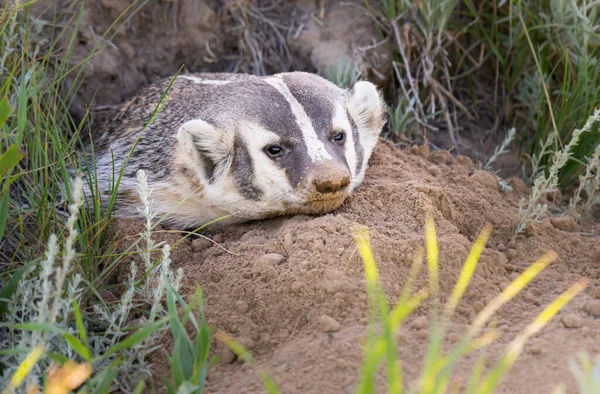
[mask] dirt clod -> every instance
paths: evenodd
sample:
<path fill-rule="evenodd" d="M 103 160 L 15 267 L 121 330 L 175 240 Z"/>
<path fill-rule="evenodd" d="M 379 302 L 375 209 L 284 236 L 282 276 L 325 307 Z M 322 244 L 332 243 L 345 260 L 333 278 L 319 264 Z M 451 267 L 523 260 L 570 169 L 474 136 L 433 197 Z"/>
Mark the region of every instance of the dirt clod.
<path fill-rule="evenodd" d="M 477 170 L 471 177 L 472 179 L 491 190 L 498 190 L 498 182 L 495 176 L 490 173 L 486 171 L 481 170 Z"/>
<path fill-rule="evenodd" d="M 560 230 L 572 232 L 579 231 L 579 226 L 577 222 L 570 216 L 561 216 L 557 217 L 553 217 L 551 220 L 552 225 Z"/>
<path fill-rule="evenodd" d="M 199 237 L 201 238 L 194 239 L 192 242 L 192 247 L 194 251 L 194 252 L 198 253 L 203 251 L 207 249 L 212 246 L 212 242 L 204 237 Z"/>
<path fill-rule="evenodd" d="M 508 249 L 506 252 L 506 257 L 510 260 L 512 260 L 516 258 L 517 256 L 517 251 L 514 249 Z"/>
<path fill-rule="evenodd" d="M 428 319 L 426 316 L 420 316 L 415 319 L 410 323 L 410 327 L 418 330 L 427 328 L 429 324 Z"/>
<path fill-rule="evenodd" d="M 254 262 L 251 270 L 252 274 L 257 274 L 271 269 L 275 266 L 285 261 L 285 256 L 275 253 L 270 253 L 264 255 Z"/>
<path fill-rule="evenodd" d="M 429 160 L 439 165 L 443 164 L 445 165 L 449 165 L 453 163 L 454 159 L 450 153 L 450 152 L 443 150 L 439 150 L 441 151 L 436 151 L 431 153 L 429 156 Z"/>
<path fill-rule="evenodd" d="M 589 314 L 595 317 L 600 317 L 600 300 L 596 299 L 597 300 L 589 300 L 585 305 L 585 311 Z"/>
<path fill-rule="evenodd" d="M 337 332 L 341 330 L 341 325 L 338 321 L 331 317 L 327 315 L 321 315 L 319 318 L 319 323 L 321 328 L 323 332 L 328 333 L 333 332 Z"/>
<path fill-rule="evenodd" d="M 584 321 L 582 317 L 578 315 L 574 314 L 569 314 L 562 317 L 562 321 L 566 328 L 578 328 L 583 326 L 584 325 Z"/>

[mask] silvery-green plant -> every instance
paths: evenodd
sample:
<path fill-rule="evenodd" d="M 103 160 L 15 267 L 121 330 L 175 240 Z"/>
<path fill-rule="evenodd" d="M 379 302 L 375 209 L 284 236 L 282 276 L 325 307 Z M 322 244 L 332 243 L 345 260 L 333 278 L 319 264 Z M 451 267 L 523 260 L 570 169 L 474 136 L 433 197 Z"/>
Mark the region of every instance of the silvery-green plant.
<path fill-rule="evenodd" d="M 484 168 L 487 171 L 491 170 L 491 166 L 494 161 L 501 155 L 508 152 L 507 147 L 513 140 L 515 136 L 515 129 L 513 126 L 508 132 L 500 146 L 496 148 L 494 153 L 488 160 Z"/>
<path fill-rule="evenodd" d="M 72 349 L 66 345 L 58 330 L 50 330 L 55 326 L 71 334 L 77 330 L 67 323 L 73 312 L 73 302 L 77 301 L 82 290 L 80 286 L 82 277 L 74 271 L 76 264 L 76 253 L 74 247 L 77 237 L 76 223 L 83 200 L 82 195 L 82 179 L 77 177 L 73 183 L 73 200 L 69 207 L 69 215 L 66 226 L 68 235 L 64 242 L 62 256 L 56 235 L 52 234 L 49 239 L 45 259 L 42 260 L 39 273 L 32 264 L 10 300 L 4 322 L 0 327 L 2 339 L 0 343 L 2 349 L 24 350 L 24 352 L 14 352 L 0 353 L 0 364 L 3 368 L 2 383 L 9 378 L 25 356 L 26 352 L 41 344 L 48 350 L 72 358 L 75 354 Z M 43 371 L 43 364 L 37 364 L 29 376 L 32 383 L 38 384 Z M 34 324 L 39 329 L 19 328 L 18 324 Z"/>
<path fill-rule="evenodd" d="M 579 129 L 575 129 L 568 144 L 561 150 L 554 153 L 552 164 L 547 175 L 541 173 L 534 181 L 531 195 L 528 200 L 524 198 L 520 199 L 517 215 L 517 225 L 515 231 L 517 233 L 523 232 L 530 224 L 538 222 L 539 220 L 548 210 L 547 204 L 541 204 L 540 200 L 545 194 L 557 191 L 559 180 L 558 176 L 559 172 L 571 158 L 573 150 L 578 143 L 580 136 L 584 133 L 589 133 L 596 122 L 600 121 L 600 109 L 596 109 L 592 115 L 587 120 L 583 128 Z"/>
<path fill-rule="evenodd" d="M 600 145 L 598 145 L 592 155 L 588 158 L 585 173 L 579 176 L 579 183 L 572 199 L 571 199 L 569 207 L 572 214 L 579 219 L 585 217 L 591 210 L 594 205 L 600 203 Z M 585 191 L 585 197 L 583 196 Z"/>
<path fill-rule="evenodd" d="M 70 205 L 67 223 L 68 235 L 62 245 L 62 255 L 56 234 L 50 237 L 46 253 L 38 273 L 32 264 L 23 277 L 9 302 L 4 321 L 0 326 L 0 348 L 9 350 L 0 351 L 0 366 L 4 368 L 0 385 L 4 387 L 28 352 L 41 343 L 47 351 L 74 360 L 88 352 L 96 371 L 101 371 L 112 365 L 119 365 L 112 386 L 126 392 L 131 392 L 142 381 L 151 375 L 147 359 L 149 354 L 162 346 L 158 339 L 169 329 L 165 322 L 168 312 L 164 305 L 168 290 L 178 292 L 183 274 L 181 268 L 176 272 L 171 271 L 170 246 L 164 243 L 159 261 L 152 262 L 148 254 L 147 259 L 143 259 L 146 271 L 140 280 L 138 265 L 132 262 L 126 289 L 115 306 L 102 302 L 93 305 L 93 311 L 79 326 L 74 316 L 83 289 L 81 276 L 77 272 L 77 256 L 75 248 L 77 236 L 76 224 L 82 203 L 82 180 L 78 176 L 73 183 L 73 201 Z M 123 340 L 131 336 L 133 314 L 141 310 L 150 312 L 137 319 L 137 328 L 153 328 L 129 346 L 123 346 Z M 150 212 L 151 201 L 145 173 L 138 172 L 138 189 L 142 203 L 142 213 Z M 42 359 L 28 374 L 29 383 L 39 384 L 49 364 L 49 360 Z M 157 248 L 151 237 L 153 215 L 146 215 L 147 223 L 146 231 L 141 234 L 147 246 Z M 78 335 L 88 346 L 87 350 L 80 348 L 85 345 L 77 340 Z M 91 321 L 101 329 L 89 330 Z M 75 339 L 64 341 L 69 334 Z"/>

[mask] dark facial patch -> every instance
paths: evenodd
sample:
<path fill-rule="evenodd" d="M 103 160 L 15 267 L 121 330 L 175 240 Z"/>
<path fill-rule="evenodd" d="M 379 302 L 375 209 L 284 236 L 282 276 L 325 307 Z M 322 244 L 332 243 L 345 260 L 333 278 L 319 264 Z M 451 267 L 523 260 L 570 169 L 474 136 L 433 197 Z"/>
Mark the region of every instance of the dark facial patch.
<path fill-rule="evenodd" d="M 234 140 L 234 145 L 232 161 L 230 173 L 234 180 L 236 187 L 240 194 L 249 199 L 255 201 L 259 200 L 263 193 L 260 189 L 255 186 L 254 181 L 255 177 L 253 161 L 245 144 L 236 133 Z"/>
<path fill-rule="evenodd" d="M 335 111 L 335 106 L 328 98 L 340 94 L 331 88 L 320 84 L 310 82 L 303 78 L 301 82 L 291 77 L 284 77 L 285 82 L 293 96 L 303 108 L 309 118 L 318 137 L 323 143 L 327 151 L 334 159 L 346 164 L 348 168 L 343 145 L 332 144 L 331 137 L 335 134 L 343 130 L 334 130 L 332 126 L 332 121 Z"/>
<path fill-rule="evenodd" d="M 357 174 L 358 174 L 362 166 L 363 159 L 364 155 L 364 151 L 363 147 L 360 142 L 358 133 L 358 129 L 356 123 L 347 109 L 346 111 L 346 115 L 348 119 L 351 126 L 355 149 L 357 161 L 355 170 Z"/>
<path fill-rule="evenodd" d="M 240 119 L 246 119 L 280 136 L 280 144 L 286 151 L 280 158 L 269 158 L 280 168 L 284 170 L 290 185 L 295 188 L 302 182 L 311 162 L 301 130 L 298 125 L 289 103 L 281 93 L 274 87 L 264 82 L 260 83 L 252 87 L 252 91 L 248 90 L 244 99 L 239 98 L 237 102 L 231 104 L 239 106 L 235 110 L 240 112 Z M 260 100 L 248 100 L 247 97 L 260 97 Z M 263 151 L 257 153 L 266 155 Z"/>

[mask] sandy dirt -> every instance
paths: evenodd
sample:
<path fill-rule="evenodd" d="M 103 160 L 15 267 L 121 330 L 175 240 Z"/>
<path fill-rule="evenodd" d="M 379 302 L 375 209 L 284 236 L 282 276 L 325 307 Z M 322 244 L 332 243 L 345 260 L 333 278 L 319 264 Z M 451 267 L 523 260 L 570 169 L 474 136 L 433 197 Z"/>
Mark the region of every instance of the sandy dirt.
<path fill-rule="evenodd" d="M 362 360 L 361 344 L 366 336 L 368 311 L 363 268 L 351 231 L 358 226 L 369 226 L 381 279 L 391 303 L 398 297 L 406 280 L 415 248 L 424 243 L 424 218 L 427 211 L 434 213 L 440 244 L 440 285 L 444 296 L 451 291 L 474 239 L 485 222 L 491 223 L 494 229 L 468 290 L 457 311 L 447 342 L 449 347 L 462 336 L 477 312 L 535 260 L 552 248 L 560 256 L 509 304 L 500 311 L 496 321 L 502 337 L 487 350 L 492 362 L 501 356 L 506 345 L 558 295 L 583 276 L 590 279 L 591 286 L 562 311 L 540 334 L 533 338 L 501 387 L 500 393 L 549 393 L 561 382 L 569 384 L 569 393 L 575 392 L 567 362 L 583 349 L 594 354 L 600 351 L 600 256 L 599 237 L 593 227 L 581 228 L 568 218 L 548 218 L 524 235 L 511 240 L 513 220 L 520 192 L 526 192 L 520 180 L 510 179 L 515 191 L 504 193 L 500 191 L 495 177 L 472 167 L 466 157 L 454 158 L 446 152 L 429 153 L 421 147 L 402 152 L 388 143 L 381 143 L 374 154 L 364 183 L 342 207 L 331 214 L 317 217 L 296 216 L 213 229 L 204 234 L 218 244 L 200 238 L 187 240 L 173 251 L 173 260 L 185 271 L 184 294 L 192 296 L 197 283 L 204 290 L 209 323 L 233 336 L 248 348 L 284 392 L 351 392 L 356 385 Z M 223 358 L 209 373 L 207 393 L 256 393 L 264 391 L 254 369 L 235 359 L 231 353 L 217 344 L 213 350 Z M 398 334 L 406 381 L 413 382 L 421 368 L 428 335 L 428 306 L 424 305 L 415 312 Z M 118 238 L 135 234 L 137 225 L 121 223 Z M 157 377 L 168 371 L 161 356 L 155 359 Z M 158 232 L 156 238 L 174 243 L 179 235 Z M 419 287 L 426 285 L 427 273 L 423 270 L 418 280 Z M 471 364 L 466 364 L 460 372 L 468 372 Z"/>
<path fill-rule="evenodd" d="M 352 237 L 352 230 L 358 226 L 368 226 L 381 278 L 390 302 L 394 302 L 404 287 L 415 248 L 424 243 L 424 220 L 426 212 L 434 213 L 440 244 L 440 285 L 444 296 L 451 291 L 475 237 L 486 221 L 492 224 L 494 230 L 470 285 L 458 309 L 447 341 L 451 347 L 465 331 L 477 312 L 529 265 L 552 248 L 560 257 L 499 313 L 496 322 L 503 336 L 487 350 L 490 358 L 497 361 L 506 345 L 553 299 L 581 277 L 590 278 L 590 286 L 532 340 L 501 386 L 500 393 L 549 393 L 561 382 L 568 384 L 568 393 L 576 392 L 567 362 L 582 349 L 594 355 L 600 351 L 600 256 L 599 217 L 581 227 L 568 217 L 547 218 L 523 235 L 511 240 L 518 200 L 529 192 L 519 179 L 508 180 L 514 191 L 502 192 L 494 175 L 476 169 L 469 158 L 426 148 L 399 150 L 385 142 L 375 150 L 364 184 L 337 211 L 320 217 L 295 216 L 208 230 L 205 234 L 212 242 L 200 237 L 182 242 L 172 252 L 174 265 L 184 269 L 183 295 L 191 296 L 200 284 L 206 297 L 208 322 L 236 338 L 247 347 L 283 392 L 329 393 L 352 392 L 358 380 L 362 358 L 361 342 L 366 338 L 368 310 L 363 266 Z M 159 1 L 150 3 L 109 40 L 102 41 L 100 34 L 124 8 L 122 1 L 102 0 L 88 3 L 75 50 L 76 59 L 83 57 L 99 42 L 105 49 L 88 65 L 86 82 L 80 91 L 78 105 L 95 96 L 97 106 L 119 104 L 153 79 L 174 73 L 185 62 L 185 71 L 221 71 L 231 65 L 231 44 L 239 38 L 225 35 L 232 30 L 220 1 Z M 360 56 L 354 60 L 366 67 L 364 47 L 377 41 L 363 20 L 357 30 L 337 23 L 342 20 L 357 21 L 356 12 L 343 16 L 336 2 L 329 2 L 325 19 L 318 19 L 320 2 L 298 1 L 298 12 L 311 12 L 300 34 L 287 37 L 295 62 L 309 71 L 336 65 L 342 55 Z M 212 351 L 223 358 L 209 373 L 207 393 L 252 393 L 265 392 L 254 370 L 217 343 Z M 398 334 L 405 379 L 413 383 L 421 369 L 428 335 L 428 304 L 421 306 Z M 490 125 L 483 125 L 481 131 L 494 136 L 484 152 L 477 144 L 462 146 L 479 162 L 503 139 Z M 115 239 L 129 245 L 140 229 L 140 223 L 115 222 Z M 385 81 L 385 58 L 365 53 L 378 61 L 369 72 Z M 158 381 L 169 371 L 162 356 L 155 356 L 155 377 Z M 153 238 L 175 243 L 181 234 L 157 232 Z M 514 159 L 505 165 L 498 161 L 505 174 L 514 172 Z M 425 286 L 428 274 L 422 270 L 417 287 Z M 434 142 L 442 148 L 447 140 L 437 135 Z M 497 117 L 493 112 L 486 123 L 494 124 Z M 485 140 L 472 131 L 472 141 Z M 459 372 L 469 373 L 468 363 Z"/>

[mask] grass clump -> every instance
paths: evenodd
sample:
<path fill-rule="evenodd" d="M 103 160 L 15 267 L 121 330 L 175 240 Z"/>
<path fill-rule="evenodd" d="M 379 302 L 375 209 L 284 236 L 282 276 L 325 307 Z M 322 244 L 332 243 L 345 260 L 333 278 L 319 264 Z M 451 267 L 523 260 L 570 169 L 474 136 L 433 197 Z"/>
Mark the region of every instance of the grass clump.
<path fill-rule="evenodd" d="M 498 333 L 492 329 L 486 331 L 486 326 L 493 315 L 513 298 L 550 263 L 556 259 L 556 254 L 552 251 L 543 256 L 520 275 L 485 307 L 475 318 L 467 332 L 453 349 L 446 355 L 441 349 L 450 320 L 466 289 L 491 231 L 489 226 L 484 227 L 472 247 L 455 286 L 442 311 L 439 298 L 438 271 L 438 248 L 432 216 L 427 216 L 425 226 L 427 262 L 429 274 L 429 286 L 412 295 L 412 284 L 423 259 L 423 251 L 417 251 L 409 281 L 397 304 L 389 311 L 383 290 L 378 283 L 378 274 L 371 250 L 368 232 L 364 230 L 357 233 L 356 240 L 364 264 L 369 296 L 370 314 L 369 339 L 365 351 L 365 360 L 358 393 L 375 393 L 375 375 L 381 362 L 385 362 L 388 380 L 388 392 L 443 393 L 452 388 L 453 392 L 478 393 L 491 393 L 496 390 L 502 378 L 520 355 L 527 340 L 538 332 L 569 302 L 587 286 L 586 280 L 582 280 L 574 284 L 542 311 L 509 345 L 503 357 L 484 374 L 484 355 L 479 356 L 469 380 L 458 385 L 452 379 L 452 374 L 460 360 L 473 351 L 483 348 L 495 340 Z M 397 347 L 394 336 L 404 320 L 427 296 L 431 297 L 431 332 L 424 366 L 419 379 L 411 387 L 403 382 Z M 379 325 L 383 334 L 379 337 L 375 335 L 374 326 Z"/>

